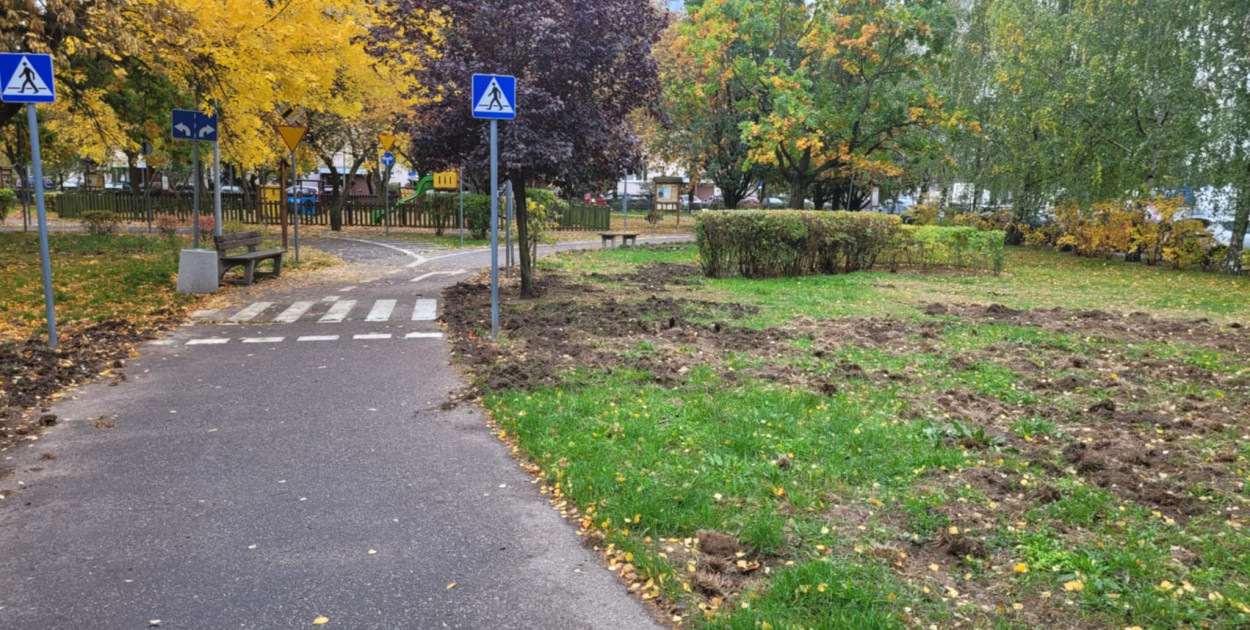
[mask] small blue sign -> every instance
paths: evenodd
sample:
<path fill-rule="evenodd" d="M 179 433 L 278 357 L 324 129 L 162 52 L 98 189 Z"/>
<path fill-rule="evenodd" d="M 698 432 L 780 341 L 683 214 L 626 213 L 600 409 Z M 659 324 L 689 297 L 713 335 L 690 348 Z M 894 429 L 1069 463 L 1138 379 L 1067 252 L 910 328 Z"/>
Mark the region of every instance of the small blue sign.
<path fill-rule="evenodd" d="M 474 74 L 472 78 L 472 100 L 471 104 L 473 117 L 483 119 L 511 120 L 516 118 L 516 78 L 511 76 Z"/>
<path fill-rule="evenodd" d="M 0 101 L 7 103 L 51 103 L 56 101 L 52 59 L 50 55 L 21 53 L 0 53 Z"/>
<path fill-rule="evenodd" d="M 172 139 L 211 142 L 217 142 L 218 138 L 217 114 L 205 114 L 196 110 L 172 110 Z"/>
<path fill-rule="evenodd" d="M 381 158 L 382 164 L 388 167 L 394 165 L 395 161 L 395 157 L 393 153 L 389 152 L 384 152 Z"/>

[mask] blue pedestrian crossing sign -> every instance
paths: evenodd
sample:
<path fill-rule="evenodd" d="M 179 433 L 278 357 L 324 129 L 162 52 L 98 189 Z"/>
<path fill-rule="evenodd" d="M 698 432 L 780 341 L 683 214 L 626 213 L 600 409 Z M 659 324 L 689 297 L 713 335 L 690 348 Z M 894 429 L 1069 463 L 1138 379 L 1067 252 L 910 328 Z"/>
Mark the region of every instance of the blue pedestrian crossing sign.
<path fill-rule="evenodd" d="M 196 110 L 172 110 L 172 139 L 195 141 L 217 142 L 218 138 L 217 114 L 205 114 Z"/>
<path fill-rule="evenodd" d="M 395 161 L 395 157 L 393 153 L 389 152 L 384 152 L 381 158 L 381 163 L 388 167 L 394 165 Z"/>
<path fill-rule="evenodd" d="M 472 78 L 472 113 L 474 118 L 511 120 L 516 118 L 516 78 L 511 76 L 474 74 Z"/>
<path fill-rule="evenodd" d="M 0 53 L 0 101 L 7 103 L 51 103 L 56 101 L 52 60 L 50 55 L 19 53 Z"/>

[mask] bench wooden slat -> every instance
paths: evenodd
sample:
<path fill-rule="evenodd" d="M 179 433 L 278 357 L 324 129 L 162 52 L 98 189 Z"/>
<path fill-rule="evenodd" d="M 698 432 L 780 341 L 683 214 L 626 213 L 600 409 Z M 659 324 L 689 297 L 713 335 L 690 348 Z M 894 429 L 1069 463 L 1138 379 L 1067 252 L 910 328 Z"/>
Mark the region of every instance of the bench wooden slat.
<path fill-rule="evenodd" d="M 230 269 L 240 266 L 244 268 L 243 284 L 250 284 L 254 281 L 257 263 L 270 259 L 274 260 L 274 272 L 264 275 L 280 276 L 282 265 L 283 250 L 269 250 L 257 251 L 257 246 L 264 242 L 260 230 L 220 235 L 214 239 L 219 259 L 219 283 L 224 281 L 224 276 Z M 247 252 L 229 254 L 230 249 L 247 248 Z"/>

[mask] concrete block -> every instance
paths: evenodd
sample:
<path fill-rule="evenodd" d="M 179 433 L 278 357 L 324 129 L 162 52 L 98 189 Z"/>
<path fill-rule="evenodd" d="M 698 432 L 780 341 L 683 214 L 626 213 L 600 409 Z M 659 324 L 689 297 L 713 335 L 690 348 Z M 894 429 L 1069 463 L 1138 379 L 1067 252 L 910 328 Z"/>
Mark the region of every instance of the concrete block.
<path fill-rule="evenodd" d="M 216 293 L 218 289 L 218 259 L 217 252 L 212 250 L 181 249 L 177 289 L 177 293 L 193 293 L 197 294 Z"/>

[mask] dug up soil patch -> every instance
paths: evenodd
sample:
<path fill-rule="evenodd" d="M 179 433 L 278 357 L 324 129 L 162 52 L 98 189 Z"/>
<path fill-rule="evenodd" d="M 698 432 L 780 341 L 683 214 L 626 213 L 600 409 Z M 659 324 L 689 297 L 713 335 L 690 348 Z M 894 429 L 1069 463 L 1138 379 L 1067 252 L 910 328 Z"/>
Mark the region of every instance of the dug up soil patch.
<path fill-rule="evenodd" d="M 18 343 L 0 344 L 0 450 L 57 422 L 56 417 L 46 412 L 52 397 L 63 388 L 87 382 L 104 373 L 114 385 L 125 381 L 124 363 L 133 355 L 136 344 L 155 338 L 160 331 L 171 329 L 184 320 L 182 311 L 169 310 L 155 313 L 145 325 L 119 320 L 109 321 L 60 330 L 58 350 L 50 350 L 42 338 Z"/>

